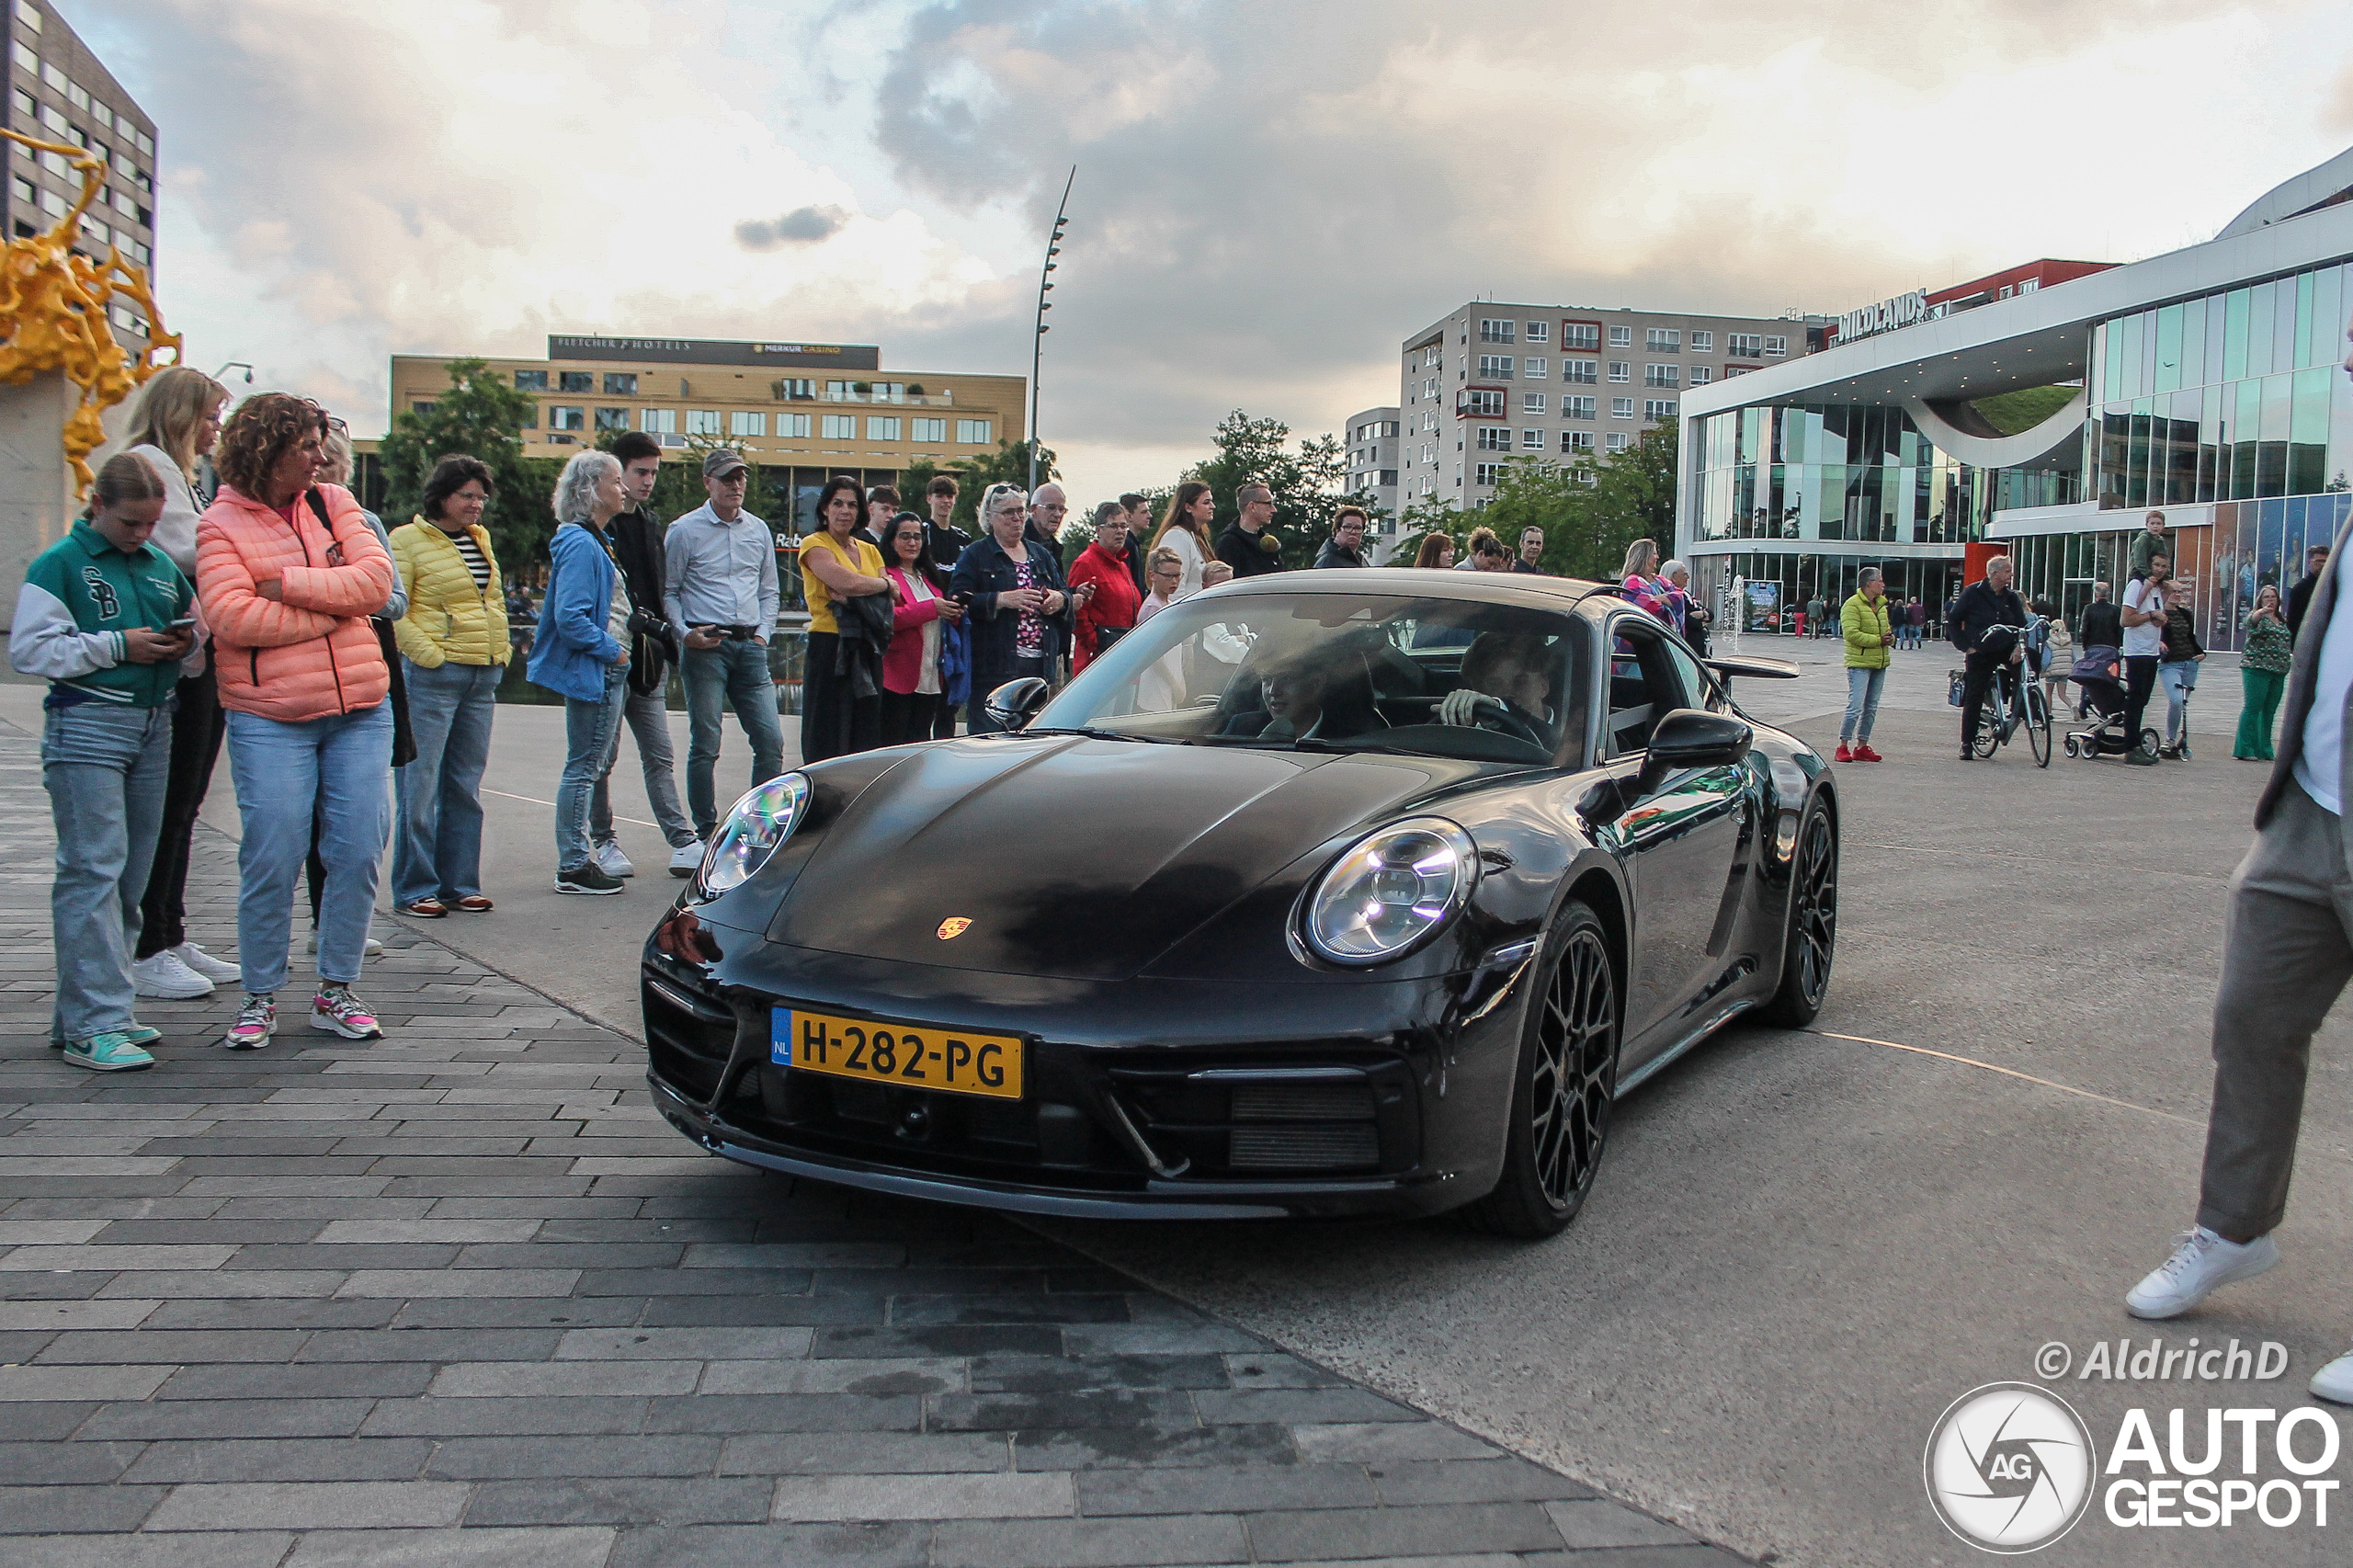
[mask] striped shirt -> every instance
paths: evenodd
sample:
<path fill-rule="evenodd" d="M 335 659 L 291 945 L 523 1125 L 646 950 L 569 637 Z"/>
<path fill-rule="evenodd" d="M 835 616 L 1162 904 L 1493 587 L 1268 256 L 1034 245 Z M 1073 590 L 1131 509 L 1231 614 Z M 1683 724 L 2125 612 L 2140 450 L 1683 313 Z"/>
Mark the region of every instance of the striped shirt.
<path fill-rule="evenodd" d="M 490 578 L 490 565 L 472 534 L 468 531 L 448 536 L 466 564 L 479 592 L 486 590 Z"/>

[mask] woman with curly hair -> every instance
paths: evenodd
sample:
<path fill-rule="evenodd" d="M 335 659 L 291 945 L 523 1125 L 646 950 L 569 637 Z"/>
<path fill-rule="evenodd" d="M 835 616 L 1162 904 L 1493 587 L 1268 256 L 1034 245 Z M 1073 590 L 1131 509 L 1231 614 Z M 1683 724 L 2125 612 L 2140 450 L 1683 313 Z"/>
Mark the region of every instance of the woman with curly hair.
<path fill-rule="evenodd" d="M 347 489 L 314 483 L 330 421 L 317 403 L 275 392 L 248 398 L 224 426 L 215 464 L 223 484 L 197 528 L 197 588 L 204 619 L 213 632 L 217 675 L 243 827 L 238 915 L 243 1004 L 222 1043 L 234 1051 L 264 1048 L 276 1028 L 275 993 L 285 982 L 293 892 L 317 820 L 319 854 L 327 872 L 320 913 L 317 991 L 311 1005 L 311 1027 L 358 1040 L 381 1037 L 376 1018 L 350 990 L 360 971 L 389 822 L 392 717 L 386 700 L 391 676 L 369 618 L 388 604 L 395 580 L 393 564 Z"/>

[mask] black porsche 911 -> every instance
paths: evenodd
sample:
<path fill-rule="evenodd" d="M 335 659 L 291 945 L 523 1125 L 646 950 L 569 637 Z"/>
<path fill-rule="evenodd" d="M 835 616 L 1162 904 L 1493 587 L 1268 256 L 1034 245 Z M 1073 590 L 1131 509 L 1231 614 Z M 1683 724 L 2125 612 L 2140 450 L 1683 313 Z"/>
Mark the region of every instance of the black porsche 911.
<path fill-rule="evenodd" d="M 1190 1218 L 1451 1210 L 1505 1234 L 1546 1236 L 1574 1217 L 1603 1158 L 1614 1100 L 1743 1011 L 1802 1025 L 1821 1006 L 1835 951 L 1839 822 L 1831 772 L 1806 744 L 1741 713 L 1727 677 L 1796 674 L 1778 660 L 1700 660 L 1674 634 L 1604 585 L 1537 576 L 1383 569 L 1267 575 L 1188 597 L 1127 634 L 1050 700 L 1042 682 L 1016 682 L 990 699 L 1013 731 L 847 756 L 787 773 L 744 796 L 644 951 L 642 991 L 654 1103 L 681 1132 L 730 1159 L 848 1186 L 1049 1214 Z"/>

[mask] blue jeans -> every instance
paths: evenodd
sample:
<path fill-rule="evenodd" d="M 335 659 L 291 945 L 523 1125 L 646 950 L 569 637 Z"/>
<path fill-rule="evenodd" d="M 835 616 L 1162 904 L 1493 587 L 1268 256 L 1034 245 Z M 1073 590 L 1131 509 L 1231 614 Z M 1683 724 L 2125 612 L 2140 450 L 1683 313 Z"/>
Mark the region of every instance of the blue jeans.
<path fill-rule="evenodd" d="M 2158 676 L 2167 700 L 2166 744 L 2177 743 L 2181 737 L 2186 713 L 2186 699 L 2197 684 L 2200 665 L 2194 659 L 2159 663 Z"/>
<path fill-rule="evenodd" d="M 623 708 L 626 726 L 636 741 L 648 802 L 659 828 L 673 850 L 696 841 L 696 832 L 680 808 L 665 691 L 641 693 L 631 689 Z M 590 827 L 592 839 L 599 846 L 616 841 L 610 801 L 610 768 L 597 782 L 591 804 Z"/>
<path fill-rule="evenodd" d="M 781 735 L 775 687 L 768 671 L 767 646 L 746 638 L 724 641 L 713 649 L 685 649 L 680 666 L 689 716 L 689 743 L 687 764 L 688 804 L 697 836 L 708 840 L 716 828 L 719 812 L 714 777 L 721 744 L 723 708 L 733 705 L 754 753 L 748 789 L 782 773 Z"/>
<path fill-rule="evenodd" d="M 625 667 L 608 668 L 604 697 L 597 702 L 567 698 L 565 704 L 567 751 L 555 798 L 554 828 L 559 875 L 575 871 L 591 860 L 593 851 L 589 829 L 590 810 L 597 784 L 613 765 L 629 691 Z"/>
<path fill-rule="evenodd" d="M 1842 744 L 1868 744 L 1884 682 L 1886 669 L 1848 667 L 1847 671 L 1849 691 L 1840 738 Z"/>
<path fill-rule="evenodd" d="M 359 975 L 390 823 L 391 792 L 387 787 L 394 722 L 389 704 L 291 723 L 236 710 L 228 713 L 227 738 L 243 825 L 238 909 L 239 953 L 244 990 L 254 994 L 271 994 L 285 983 L 295 886 L 312 843 L 315 811 L 318 853 L 326 871 L 320 906 L 318 971 L 324 980 L 349 984 Z"/>
<path fill-rule="evenodd" d="M 74 1040 L 133 1027 L 135 1001 L 130 966 L 142 923 L 141 903 L 158 842 L 172 744 L 172 704 L 139 709 L 96 700 L 46 712 L 41 746 L 44 782 L 51 798 L 57 841 L 51 903 L 58 983 L 50 1033 L 53 1040 Z"/>
<path fill-rule="evenodd" d="M 397 906 L 433 897 L 445 903 L 480 893 L 480 852 L 483 813 L 478 791 L 491 746 L 495 694 L 503 670 L 495 665 L 473 665 L 447 663 L 429 670 L 404 658 L 404 673 L 416 758 L 393 771 L 395 809 L 391 875 L 392 898 Z"/>

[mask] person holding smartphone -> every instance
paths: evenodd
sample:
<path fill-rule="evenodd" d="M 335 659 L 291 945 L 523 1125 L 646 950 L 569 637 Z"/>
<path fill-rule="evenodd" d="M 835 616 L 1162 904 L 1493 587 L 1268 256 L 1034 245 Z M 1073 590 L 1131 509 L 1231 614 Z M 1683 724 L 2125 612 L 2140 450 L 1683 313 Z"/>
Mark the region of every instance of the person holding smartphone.
<path fill-rule="evenodd" d="M 167 556 L 149 541 L 166 503 L 166 487 L 144 460 L 126 452 L 106 462 L 97 477 L 91 507 L 63 539 L 33 560 L 18 596 L 10 640 L 10 663 L 21 674 L 47 677 L 41 757 L 58 840 L 51 903 L 58 980 L 50 1041 L 72 1065 L 101 1073 L 152 1068 L 158 1031 L 137 1022 L 132 959 L 142 920 L 142 903 L 157 845 L 171 763 L 176 688 L 195 645 L 192 585 Z"/>

